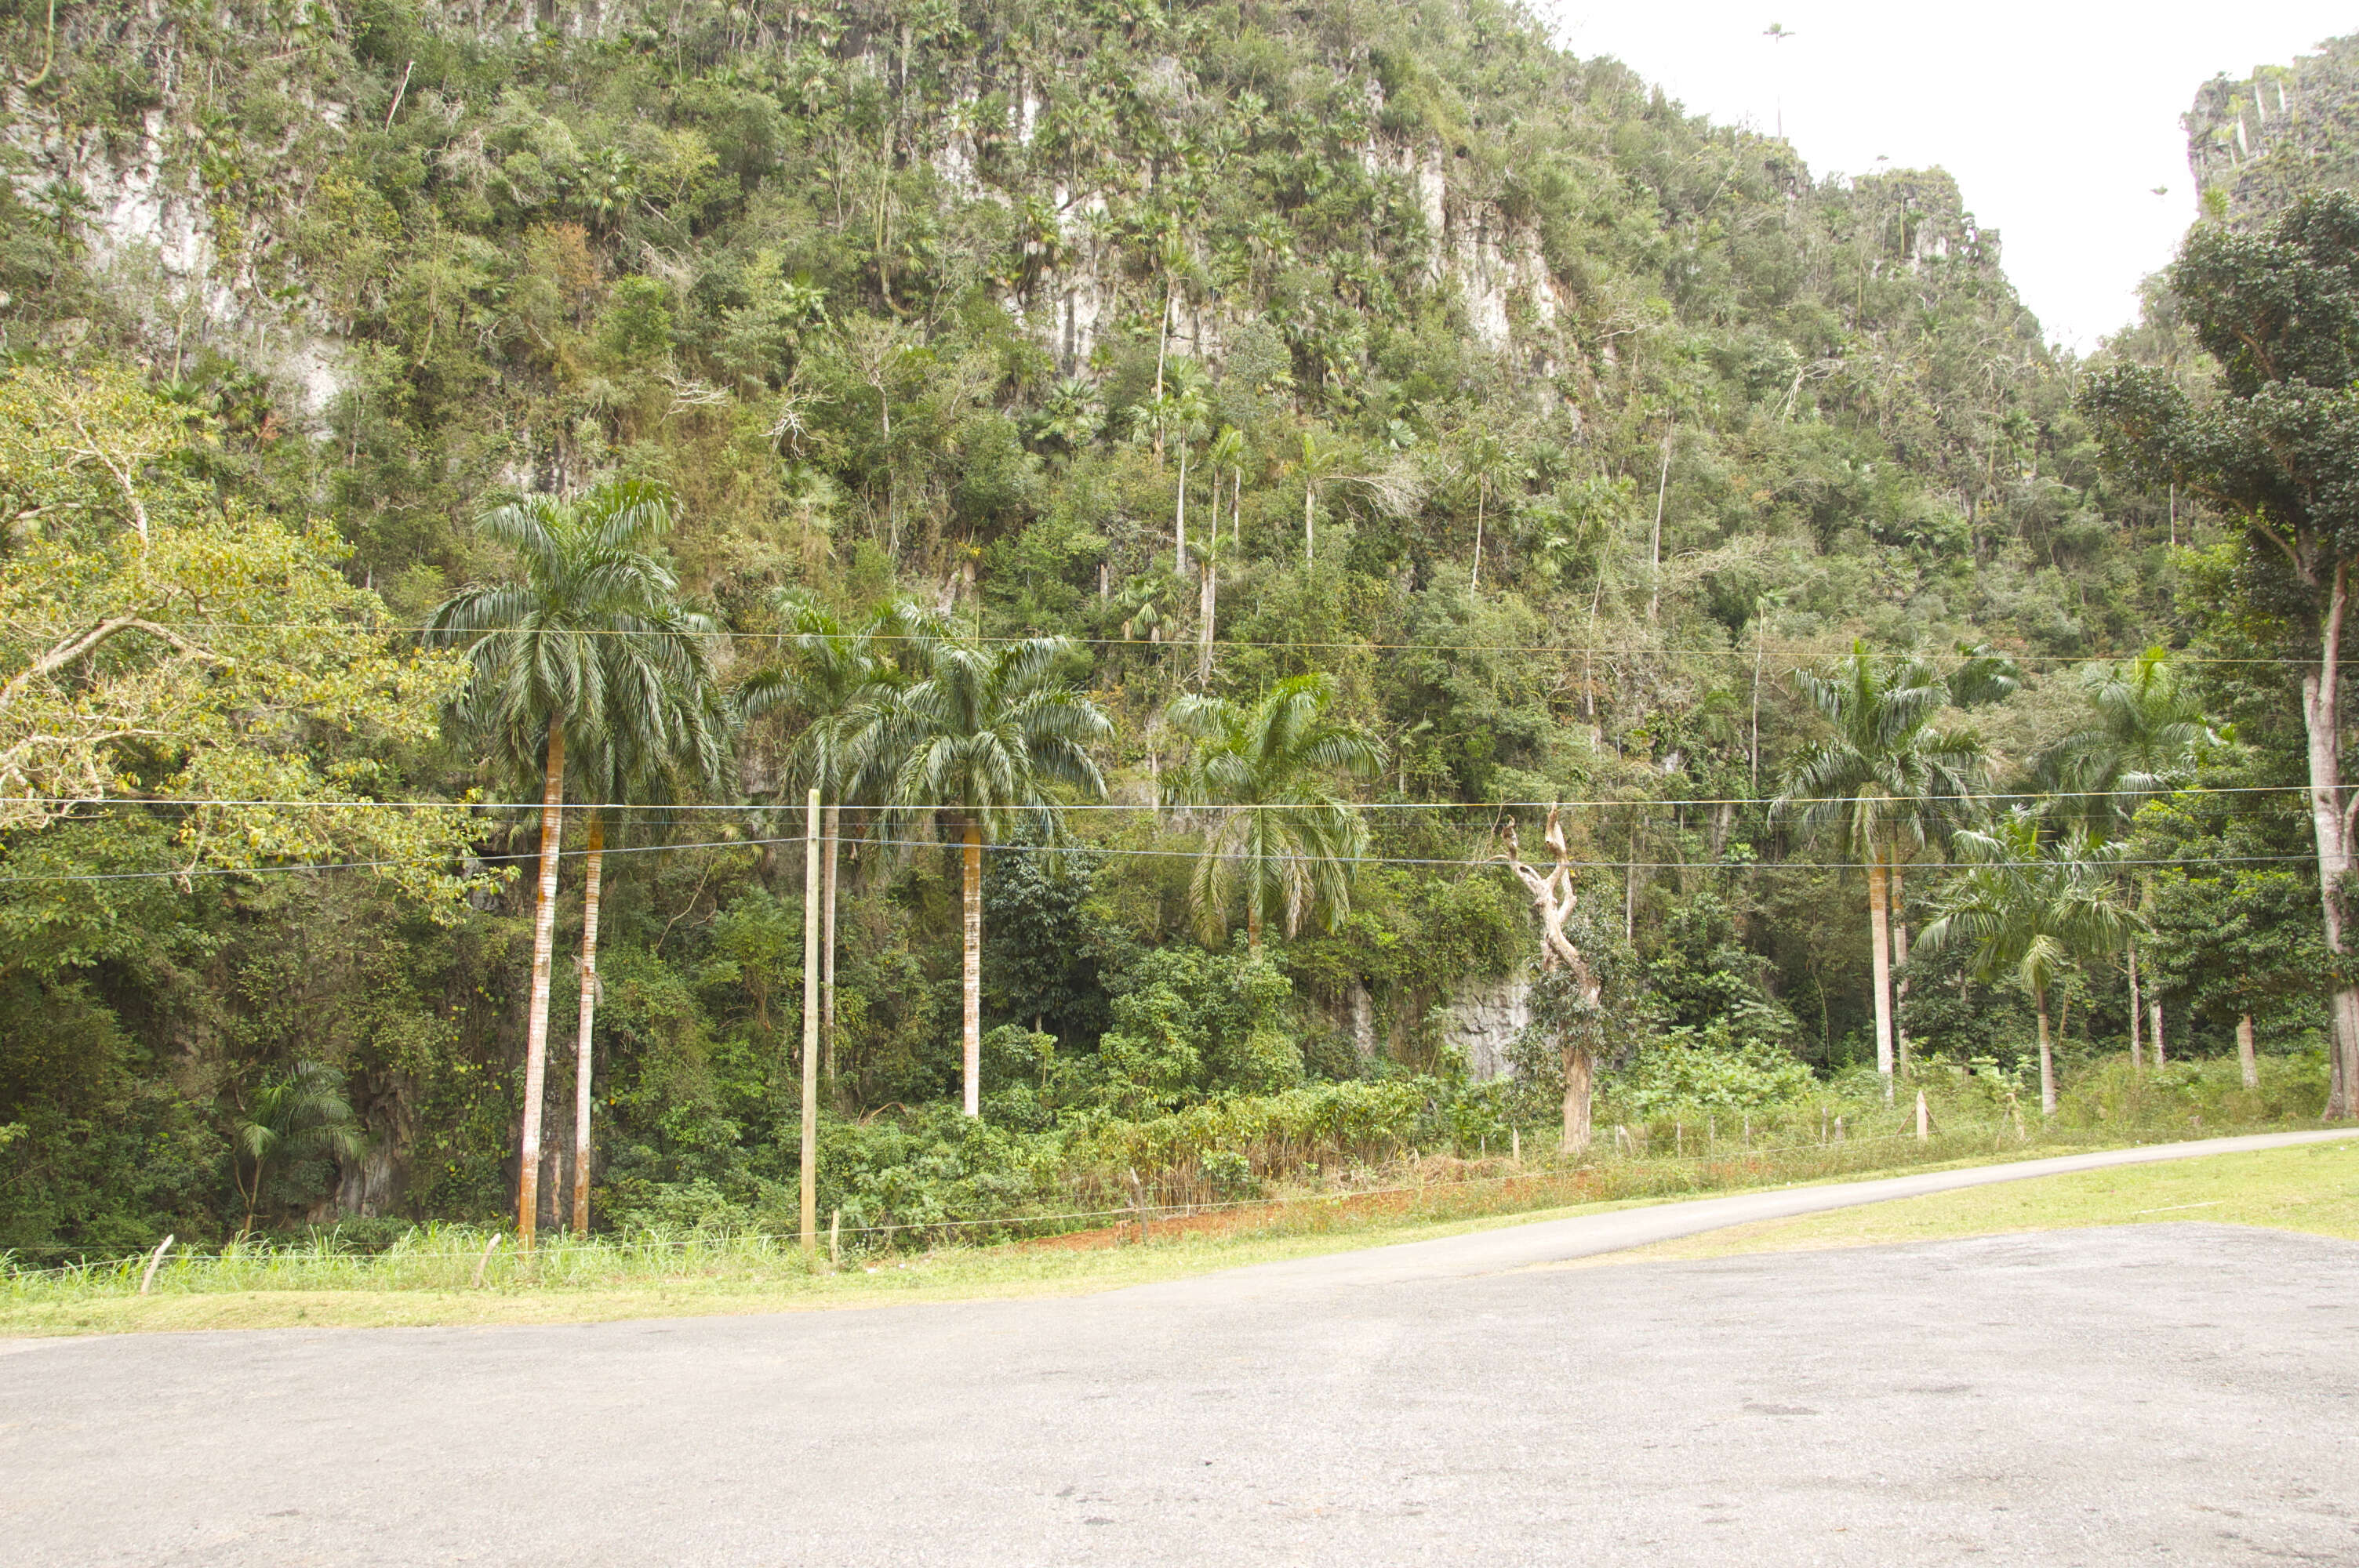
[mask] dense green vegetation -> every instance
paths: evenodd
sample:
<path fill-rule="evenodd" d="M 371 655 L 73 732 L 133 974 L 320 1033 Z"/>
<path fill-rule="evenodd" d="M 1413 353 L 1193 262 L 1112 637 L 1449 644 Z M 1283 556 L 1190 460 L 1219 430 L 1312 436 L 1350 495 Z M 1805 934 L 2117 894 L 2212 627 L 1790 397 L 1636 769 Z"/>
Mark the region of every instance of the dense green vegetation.
<path fill-rule="evenodd" d="M 2327 1092 L 2324 944 L 2304 799 L 2303 643 L 2246 556 L 2238 500 L 2132 460 L 2083 364 L 2049 351 L 1945 175 L 1814 176 L 1782 142 L 1693 120 L 1619 65 L 1563 55 L 1526 15 L 1497 4 L 1006 4 L 482 9 L 412 0 L 48 7 L 4 0 L 12 178 L 0 189 L 0 1245 L 38 1257 L 326 1221 L 495 1220 L 523 1185 L 544 1225 L 775 1225 L 798 1176 L 803 790 L 825 798 L 822 1205 L 858 1227 L 1050 1209 L 1143 1186 L 1235 1197 L 1420 1152 L 1556 1139 L 1563 1009 L 1516 1035 L 1505 998 L 1541 949 L 1500 830 L 1563 801 L 1606 1124 L 1885 1103 L 1879 1065 L 1989 1108 L 2027 1100 L 2049 1057 L 2071 1086 L 2165 1019 L 2170 1059 L 2226 1054 L 2254 1018 L 2274 1116 L 2315 1114 Z M 2211 341 L 2169 293 L 2106 357 L 2192 396 L 2212 384 Z M 2068 940 L 2020 914 L 2051 881 L 2090 912 Z"/>

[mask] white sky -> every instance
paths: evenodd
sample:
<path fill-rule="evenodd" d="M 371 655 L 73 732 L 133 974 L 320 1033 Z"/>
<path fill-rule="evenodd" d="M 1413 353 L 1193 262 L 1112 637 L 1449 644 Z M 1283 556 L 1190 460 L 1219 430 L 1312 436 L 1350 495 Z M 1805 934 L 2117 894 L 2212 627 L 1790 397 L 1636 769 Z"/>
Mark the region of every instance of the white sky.
<path fill-rule="evenodd" d="M 2196 211 L 2180 117 L 2212 76 L 2245 77 L 2258 64 L 2288 63 L 2326 38 L 2359 31 L 2359 4 L 2305 0 L 2145 0 L 2138 4 L 2082 0 L 1981 0 L 1973 6 L 1853 0 L 1533 0 L 1563 45 L 1583 56 L 1615 55 L 1696 114 L 1774 133 L 1779 124 L 1815 174 L 1872 172 L 1881 154 L 1896 167 L 1943 167 L 1958 179 L 1969 211 L 2002 233 L 2004 266 L 2051 340 L 2085 350 L 2136 318 L 2138 280 L 2167 264 Z M 1796 35 L 1781 42 L 1764 35 L 1774 22 Z"/>

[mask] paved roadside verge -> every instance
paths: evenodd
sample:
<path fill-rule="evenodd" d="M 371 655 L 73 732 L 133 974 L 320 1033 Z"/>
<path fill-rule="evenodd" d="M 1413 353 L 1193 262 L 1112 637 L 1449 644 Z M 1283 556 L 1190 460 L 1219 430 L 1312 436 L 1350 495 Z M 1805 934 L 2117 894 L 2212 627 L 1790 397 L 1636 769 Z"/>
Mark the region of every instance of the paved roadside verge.
<path fill-rule="evenodd" d="M 1122 1290 L 1116 1296 L 1150 1300 L 1252 1299 L 1304 1286 L 1367 1285 L 1483 1275 L 1623 1250 L 1723 1227 L 1992 1184 L 2125 1166 L 2359 1139 L 2359 1128 L 2239 1136 L 2144 1146 L 1838 1184 L 1754 1191 L 1512 1226 L 1446 1238 L 1257 1265 Z"/>

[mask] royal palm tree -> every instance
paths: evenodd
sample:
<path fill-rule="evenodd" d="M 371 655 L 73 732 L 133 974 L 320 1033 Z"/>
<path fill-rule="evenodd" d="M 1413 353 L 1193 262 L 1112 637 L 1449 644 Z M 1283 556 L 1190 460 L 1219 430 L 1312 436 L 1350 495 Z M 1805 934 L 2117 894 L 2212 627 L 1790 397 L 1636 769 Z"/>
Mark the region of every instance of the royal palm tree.
<path fill-rule="evenodd" d="M 2186 782 L 2200 747 L 2219 740 L 2200 706 L 2184 687 L 2163 649 L 2155 645 L 2123 665 L 2097 665 L 2084 671 L 2082 685 L 2088 708 L 2087 722 L 2036 754 L 2029 769 L 2036 787 L 2049 795 L 2048 815 L 2065 828 L 2094 841 L 2112 841 L 2126 832 L 2140 806 Z M 2134 1065 L 2139 1062 L 2141 988 L 2135 931 L 2125 936 L 2125 962 L 2130 994 L 2130 1044 Z M 2154 1030 L 2160 1030 L 2161 1001 L 2154 1000 Z M 2131 881 L 2142 892 L 2147 877 L 2133 871 Z"/>
<path fill-rule="evenodd" d="M 529 1249 L 536 1230 L 550 976 L 568 754 L 594 757 L 613 747 L 615 715 L 652 693 L 694 691 L 707 677 L 712 623 L 676 606 L 677 579 L 657 548 L 671 520 L 669 492 L 647 481 L 612 481 L 571 500 L 536 494 L 480 517 L 477 531 L 516 554 L 517 579 L 471 586 L 438 607 L 430 620 L 429 641 L 466 650 L 475 673 L 454 714 L 462 727 L 484 738 L 511 772 L 531 771 L 542 780 L 541 829 L 517 1195 L 518 1245 Z"/>
<path fill-rule="evenodd" d="M 1899 859 L 1957 813 L 1981 774 L 1984 745 L 1973 730 L 1936 729 L 1934 718 L 1953 700 L 1949 687 L 1929 663 L 1915 656 L 1879 661 L 1855 640 L 1851 654 L 1825 676 L 1796 671 L 1797 683 L 1833 731 L 1804 751 L 1790 768 L 1771 815 L 1794 819 L 1807 835 L 1836 830 L 1845 849 L 1864 866 L 1867 875 L 1877 1065 L 1890 1098 L 1895 1062 L 1891 905 Z"/>
<path fill-rule="evenodd" d="M 783 762 L 786 784 L 795 793 L 816 787 L 821 792 L 823 840 L 821 1024 L 826 1074 L 833 1079 L 836 937 L 842 814 L 861 778 L 860 734 L 873 719 L 884 688 L 898 675 L 896 665 L 879 653 L 878 635 L 889 630 L 890 616 L 853 626 L 801 595 L 789 591 L 776 600 L 783 626 L 776 662 L 750 675 L 740 690 L 741 704 L 749 720 L 775 712 L 788 712 L 803 722 Z"/>
<path fill-rule="evenodd" d="M 1919 936 L 1919 951 L 1963 950 L 1971 975 L 1985 983 L 2011 972 L 2032 997 L 2038 1020 L 2038 1044 L 2043 1114 L 2053 1115 L 2056 1102 L 2048 996 L 2071 962 L 2116 948 L 2132 924 L 2107 870 L 2108 852 L 2081 837 L 2042 843 L 2038 816 L 2029 809 L 2017 809 L 1986 832 L 1962 830 L 1952 839 L 1953 852 L 1967 864 L 1943 892 L 1940 914 Z"/>
<path fill-rule="evenodd" d="M 1289 937 L 1314 908 L 1324 909 L 1331 925 L 1348 911 L 1351 868 L 1365 851 L 1369 834 L 1359 814 L 1333 787 L 1338 776 L 1365 780 L 1380 776 L 1386 761 L 1382 743 L 1327 717 L 1334 688 L 1332 676 L 1314 674 L 1283 679 L 1251 705 L 1201 694 L 1181 697 L 1167 710 L 1168 722 L 1193 743 L 1188 762 L 1173 773 L 1168 797 L 1172 804 L 1214 814 L 1191 881 L 1190 897 L 1206 935 L 1216 938 L 1226 930 L 1229 908 L 1242 887 L 1250 954 L 1260 958 L 1266 924 L 1281 914 Z"/>
<path fill-rule="evenodd" d="M 2150 647 L 2125 664 L 2093 666 L 2083 673 L 2082 686 L 2088 707 L 2087 722 L 2036 754 L 2031 769 L 2041 788 L 2057 795 L 2049 813 L 2093 838 L 2112 838 L 2125 829 L 2140 805 L 2184 782 L 2200 745 L 2217 739 L 2200 705 L 2183 687 L 2163 648 Z"/>
<path fill-rule="evenodd" d="M 600 733 L 573 752 L 572 771 L 580 792 L 590 802 L 584 859 L 583 922 L 579 975 L 571 1218 L 575 1234 L 588 1236 L 592 1148 L 592 1027 L 600 992 L 596 965 L 608 808 L 636 804 L 662 804 L 693 789 L 714 795 L 725 790 L 726 766 L 736 720 L 712 674 L 708 637 L 700 637 L 691 648 L 683 678 L 648 686 L 646 665 L 621 659 L 606 687 L 609 709 Z M 711 628 L 701 617 L 686 618 L 701 632 Z"/>
<path fill-rule="evenodd" d="M 1092 700 L 1065 683 L 1060 673 L 1078 646 L 1067 637 L 1039 637 L 991 644 L 951 633 L 933 619 L 905 615 L 901 658 L 918 678 L 883 692 L 857 747 L 863 770 L 882 782 L 888 825 L 930 820 L 938 835 L 956 838 L 962 846 L 962 1092 L 965 1115 L 980 1115 L 982 848 L 1020 824 L 1031 825 L 1043 843 L 1055 840 L 1062 826 L 1056 789 L 1060 784 L 1092 799 L 1103 796 L 1103 779 L 1089 748 L 1111 734 L 1111 724 Z"/>

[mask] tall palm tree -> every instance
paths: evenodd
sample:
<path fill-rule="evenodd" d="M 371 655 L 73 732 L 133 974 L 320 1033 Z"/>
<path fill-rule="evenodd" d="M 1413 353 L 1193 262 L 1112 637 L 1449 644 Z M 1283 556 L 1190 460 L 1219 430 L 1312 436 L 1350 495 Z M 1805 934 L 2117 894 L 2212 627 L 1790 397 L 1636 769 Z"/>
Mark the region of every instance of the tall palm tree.
<path fill-rule="evenodd" d="M 1111 734 L 1111 724 L 1093 701 L 1066 684 L 1059 673 L 1078 646 L 1064 637 L 1036 637 L 1000 644 L 951 634 L 933 619 L 906 615 L 902 658 L 918 678 L 883 693 L 858 744 L 863 768 L 883 782 L 888 823 L 930 820 L 938 834 L 956 837 L 962 846 L 962 1092 L 965 1115 L 980 1115 L 982 847 L 1020 823 L 1030 823 L 1045 842 L 1054 839 L 1062 826 L 1055 788 L 1062 784 L 1092 799 L 1103 796 L 1103 778 L 1089 747 Z"/>
<path fill-rule="evenodd" d="M 2047 810 L 2067 830 L 2097 841 L 2113 840 L 2126 832 L 2140 806 L 2186 782 L 2200 748 L 2219 739 L 2200 705 L 2184 687 L 2162 647 L 2153 646 L 2124 664 L 2092 666 L 2083 672 L 2082 685 L 2088 709 L 2087 722 L 2036 754 L 2029 768 L 2035 785 L 2051 795 Z M 2125 963 L 2130 992 L 2130 1046 L 2134 1065 L 2138 1063 L 2141 997 L 2137 945 L 2134 930 L 2125 935 Z M 2152 1028 L 2159 1034 L 2162 1003 L 2156 998 Z M 2133 871 L 2131 883 L 2143 894 L 2147 876 Z"/>
<path fill-rule="evenodd" d="M 669 492 L 647 481 L 612 481 L 571 500 L 536 494 L 480 517 L 477 531 L 516 554 L 519 579 L 470 586 L 437 608 L 430 618 L 429 641 L 466 649 L 475 671 L 454 717 L 494 746 L 496 759 L 516 771 L 531 770 L 542 780 L 541 830 L 517 1196 L 518 1244 L 529 1249 L 536 1231 L 551 961 L 568 753 L 596 754 L 612 744 L 614 716 L 650 692 L 694 689 L 704 675 L 711 623 L 676 607 L 677 579 L 657 548 L 671 520 Z"/>
<path fill-rule="evenodd" d="M 2048 1000 L 2050 989 L 2072 960 L 2114 950 L 2129 931 L 2130 919 L 2105 869 L 2109 853 L 2077 835 L 2062 842 L 2042 842 L 2037 814 L 2018 807 L 1986 833 L 1966 830 L 1954 835 L 1952 850 L 1968 864 L 1944 892 L 1940 914 L 1920 935 L 1920 951 L 1966 950 L 1970 973 L 1985 983 L 2010 971 L 2032 996 L 2038 1019 L 2038 1044 L 2043 1114 L 2052 1115 L 2057 1108 Z"/>
<path fill-rule="evenodd" d="M 1226 929 L 1230 905 L 1242 884 L 1250 953 L 1260 957 L 1266 923 L 1281 913 L 1290 936 L 1314 906 L 1324 909 L 1332 925 L 1348 910 L 1351 867 L 1366 850 L 1368 832 L 1357 810 L 1332 790 L 1337 776 L 1369 780 L 1380 776 L 1386 761 L 1382 743 L 1326 717 L 1333 694 L 1333 677 L 1322 673 L 1288 677 L 1250 705 L 1201 694 L 1180 697 L 1168 709 L 1169 723 L 1193 742 L 1190 757 L 1171 777 L 1170 803 L 1215 814 L 1191 881 L 1190 896 L 1206 935 L 1216 937 Z"/>
<path fill-rule="evenodd" d="M 888 629 L 889 616 L 852 625 L 805 597 L 789 591 L 776 600 L 783 625 L 777 661 L 752 674 L 740 689 L 740 701 L 749 720 L 783 710 L 800 719 L 803 725 L 785 757 L 786 782 L 795 793 L 816 787 L 821 792 L 823 841 L 821 1022 L 825 1071 L 832 1081 L 834 1059 L 836 927 L 842 811 L 860 781 L 862 759 L 859 741 L 884 689 L 899 674 L 894 663 L 879 653 L 878 636 Z"/>
<path fill-rule="evenodd" d="M 1866 869 L 1877 1063 L 1889 1098 L 1896 1065 L 1890 907 L 1899 859 L 1957 812 L 1979 778 L 1985 757 L 1984 743 L 1973 730 L 1938 729 L 1933 720 L 1953 696 L 1933 667 L 1922 658 L 1877 659 L 1855 640 L 1851 654 L 1826 676 L 1795 672 L 1801 691 L 1832 727 L 1832 734 L 1806 749 L 1792 763 L 1771 816 L 1794 819 L 1807 835 L 1836 830 L 1845 849 Z"/>
<path fill-rule="evenodd" d="M 2087 722 L 2036 754 L 2031 768 L 2038 784 L 2058 795 L 2049 813 L 2093 838 L 2111 838 L 2125 830 L 2141 805 L 2183 782 L 2201 744 L 2217 739 L 2200 704 L 2183 687 L 2165 651 L 2157 645 L 2124 664 L 2094 666 L 2083 672 L 2082 686 L 2088 707 Z"/>
<path fill-rule="evenodd" d="M 573 752 L 572 773 L 590 804 L 584 860 L 583 923 L 579 976 L 571 1219 L 576 1235 L 588 1235 L 592 1141 L 593 1023 L 600 988 L 595 972 L 608 806 L 668 802 L 692 788 L 717 795 L 725 789 L 726 767 L 735 719 L 712 675 L 709 636 L 699 635 L 684 662 L 683 678 L 649 686 L 647 667 L 624 660 L 608 683 L 609 711 L 600 737 Z M 683 615 L 682 622 L 701 634 L 713 630 L 705 617 Z"/>

